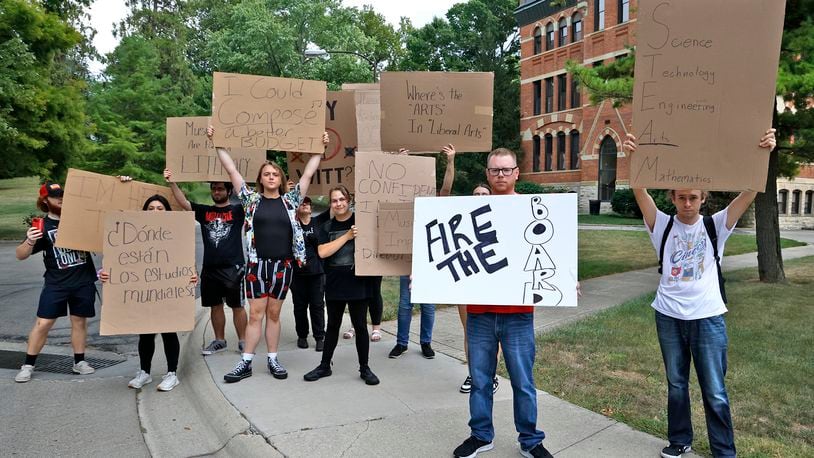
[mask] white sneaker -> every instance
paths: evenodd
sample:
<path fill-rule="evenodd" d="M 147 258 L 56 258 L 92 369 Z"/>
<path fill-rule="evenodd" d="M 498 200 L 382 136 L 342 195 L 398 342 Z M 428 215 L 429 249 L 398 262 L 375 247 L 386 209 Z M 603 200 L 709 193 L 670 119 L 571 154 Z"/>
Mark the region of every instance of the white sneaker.
<path fill-rule="evenodd" d="M 180 382 L 177 377 L 175 372 L 169 372 L 163 377 L 162 382 L 158 385 L 157 389 L 160 391 L 170 391 L 175 387 L 180 384 Z"/>
<path fill-rule="evenodd" d="M 15 376 L 15 381 L 19 383 L 24 383 L 30 381 L 34 367 L 35 366 L 26 364 L 21 367 L 20 372 Z"/>
<path fill-rule="evenodd" d="M 152 383 L 152 378 L 149 374 L 142 370 L 140 370 L 132 380 L 128 383 L 128 387 L 135 389 L 139 389 L 143 387 L 143 386 L 147 384 Z"/>
<path fill-rule="evenodd" d="M 93 374 L 96 370 L 91 366 L 87 362 L 83 360 L 73 365 L 72 372 L 76 374 L 85 375 Z"/>

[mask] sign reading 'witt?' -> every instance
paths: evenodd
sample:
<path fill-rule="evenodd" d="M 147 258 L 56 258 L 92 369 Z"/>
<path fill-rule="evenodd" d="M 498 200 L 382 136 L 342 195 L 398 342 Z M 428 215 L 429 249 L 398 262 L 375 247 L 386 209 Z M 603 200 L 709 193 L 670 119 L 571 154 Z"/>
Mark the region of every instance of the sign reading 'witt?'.
<path fill-rule="evenodd" d="M 384 72 L 381 78 L 381 125 L 382 149 L 386 151 L 397 151 L 402 148 L 417 152 L 438 152 L 446 144 L 452 143 L 458 152 L 482 152 L 491 150 L 493 113 L 493 73 L 417 72 Z"/>
<path fill-rule="evenodd" d="M 707 1 L 703 0 L 649 0 L 639 2 L 633 112 L 633 132 L 640 146 L 631 158 L 631 186 L 668 189 L 741 190 L 764 191 L 769 153 L 758 146 L 760 138 L 771 125 L 784 12 L 784 0 L 759 0 L 748 2 L 748 7 L 740 0 Z"/>
<path fill-rule="evenodd" d="M 189 281 L 195 275 L 194 216 L 191 212 L 160 212 L 129 211 L 125 212 L 110 212 L 105 216 L 103 268 L 111 277 L 103 286 L 100 331 L 100 335 L 141 334 L 192 330 L 194 323 L 195 295 L 195 284 Z"/>
<path fill-rule="evenodd" d="M 322 137 L 325 127 L 326 82 L 237 74 L 214 72 L 213 79 L 212 123 L 215 129 L 213 139 L 215 146 L 239 148 L 317 153 L 323 153 Z"/>
<path fill-rule="evenodd" d="M 573 194 L 546 194 L 539 195 L 483 196 L 426 198 L 416 198 L 413 228 L 412 281 L 411 300 L 416 303 L 440 303 L 502 305 L 577 306 L 577 196 Z"/>
<path fill-rule="evenodd" d="M 166 167 L 173 172 L 172 181 L 177 182 L 220 181 L 229 181 L 229 177 L 223 168 L 213 144 L 206 136 L 206 131 L 211 119 L 207 117 L 174 117 L 166 119 Z M 250 182 L 255 178 L 251 175 L 256 174 L 260 166 L 266 159 L 265 150 L 229 148 L 230 155 L 242 176 Z"/>

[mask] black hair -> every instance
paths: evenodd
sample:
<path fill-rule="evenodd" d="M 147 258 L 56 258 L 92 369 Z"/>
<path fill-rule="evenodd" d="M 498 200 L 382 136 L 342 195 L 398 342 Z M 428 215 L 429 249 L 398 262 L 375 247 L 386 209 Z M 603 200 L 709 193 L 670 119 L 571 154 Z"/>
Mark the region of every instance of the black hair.
<path fill-rule="evenodd" d="M 218 183 L 223 183 L 228 195 L 232 195 L 234 187 L 232 183 L 229 181 L 224 181 L 222 182 L 218 181 L 214 181 L 209 183 L 210 187 L 210 191 L 214 185 Z"/>
<path fill-rule="evenodd" d="M 144 203 L 142 210 L 145 211 L 148 209 L 149 204 L 153 201 L 159 201 L 165 208 L 167 212 L 172 210 L 168 200 L 163 196 L 159 194 L 154 195 L 149 197 Z"/>

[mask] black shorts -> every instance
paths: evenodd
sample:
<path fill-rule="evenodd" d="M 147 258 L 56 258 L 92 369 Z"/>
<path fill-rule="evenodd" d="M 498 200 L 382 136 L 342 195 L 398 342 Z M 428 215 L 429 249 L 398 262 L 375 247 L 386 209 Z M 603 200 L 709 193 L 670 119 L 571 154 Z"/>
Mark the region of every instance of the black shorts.
<path fill-rule="evenodd" d="M 243 266 L 225 266 L 221 267 L 203 267 L 201 275 L 201 305 L 204 307 L 209 307 L 221 305 L 225 303 L 231 308 L 239 308 L 243 306 L 243 287 L 244 271 Z"/>
<path fill-rule="evenodd" d="M 95 316 L 95 303 L 96 289 L 94 283 L 88 283 L 74 287 L 44 286 L 41 293 L 37 313 L 37 317 L 47 319 L 54 319 L 68 315 L 68 310 L 70 307 L 70 314 L 74 316 L 90 318 Z"/>

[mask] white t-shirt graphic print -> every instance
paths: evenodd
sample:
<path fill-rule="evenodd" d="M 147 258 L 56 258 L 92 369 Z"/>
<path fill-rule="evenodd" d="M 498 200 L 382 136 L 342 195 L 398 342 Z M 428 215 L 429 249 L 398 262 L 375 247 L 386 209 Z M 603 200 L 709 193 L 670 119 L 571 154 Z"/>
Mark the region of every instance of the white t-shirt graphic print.
<path fill-rule="evenodd" d="M 725 313 L 728 309 L 721 298 L 713 250 L 707 235 L 702 218 L 692 225 L 683 224 L 676 217 L 666 242 L 659 286 L 652 307 L 661 313 L 676 319 L 689 320 L 707 318 Z M 718 236 L 718 253 L 722 258 L 725 242 L 733 231 L 726 228 L 727 208 L 713 215 L 713 219 Z M 669 221 L 670 216 L 658 210 L 653 231 L 649 234 L 657 255 L 660 247 L 664 231 Z"/>

